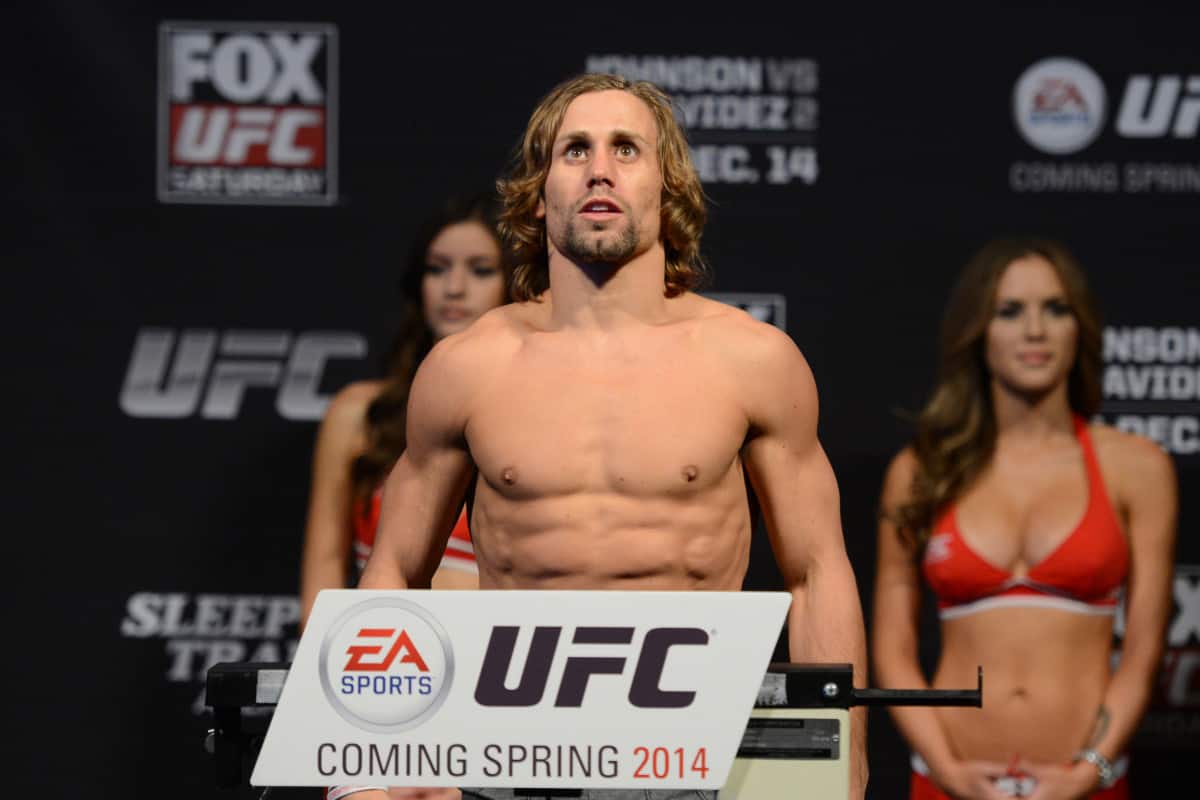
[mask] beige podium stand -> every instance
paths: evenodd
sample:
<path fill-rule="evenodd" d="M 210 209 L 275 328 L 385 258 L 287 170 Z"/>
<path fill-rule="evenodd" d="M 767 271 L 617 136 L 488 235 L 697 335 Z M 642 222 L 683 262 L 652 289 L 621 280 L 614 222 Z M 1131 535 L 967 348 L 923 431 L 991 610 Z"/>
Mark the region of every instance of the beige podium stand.
<path fill-rule="evenodd" d="M 849 795 L 849 747 L 851 730 L 849 708 L 856 705 L 909 705 L 982 706 L 982 670 L 975 690 L 894 690 L 854 689 L 851 665 L 807 665 L 780 663 L 770 666 L 749 719 L 742 744 L 718 797 L 722 800 L 792 800 L 796 798 L 843 798 Z"/>
<path fill-rule="evenodd" d="M 751 714 L 743 749 L 733 763 L 726 783 L 719 793 L 720 800 L 779 800 L 801 798 L 846 798 L 849 793 L 849 764 L 846 750 L 850 728 L 848 711 L 838 709 L 757 708 Z M 791 746 L 782 745 L 778 740 L 791 741 Z M 841 742 L 845 731 L 846 743 Z M 747 745 L 748 740 L 758 743 Z"/>

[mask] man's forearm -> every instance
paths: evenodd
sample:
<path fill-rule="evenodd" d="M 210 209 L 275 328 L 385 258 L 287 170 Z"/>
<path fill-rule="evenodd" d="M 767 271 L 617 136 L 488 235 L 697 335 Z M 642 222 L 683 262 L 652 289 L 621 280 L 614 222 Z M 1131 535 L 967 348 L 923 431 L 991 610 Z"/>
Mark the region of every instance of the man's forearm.
<path fill-rule="evenodd" d="M 855 687 L 865 687 L 866 678 L 865 629 L 855 582 L 851 570 L 846 579 L 832 581 L 825 587 L 817 576 L 813 576 L 801 587 L 792 590 L 793 601 L 788 617 L 790 658 L 797 663 L 850 663 L 853 668 Z M 850 753 L 851 799 L 864 797 L 867 774 L 866 736 L 867 716 L 865 708 L 855 708 L 850 711 Z"/>
<path fill-rule="evenodd" d="M 408 589 L 408 582 L 397 559 L 377 547 L 372 553 L 360 578 L 357 589 Z"/>

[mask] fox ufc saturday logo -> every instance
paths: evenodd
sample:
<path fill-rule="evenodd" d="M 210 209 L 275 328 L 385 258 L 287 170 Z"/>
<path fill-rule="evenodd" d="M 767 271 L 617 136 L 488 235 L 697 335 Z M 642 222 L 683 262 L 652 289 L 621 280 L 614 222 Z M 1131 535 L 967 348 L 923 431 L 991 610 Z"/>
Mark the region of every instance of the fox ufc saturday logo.
<path fill-rule="evenodd" d="M 337 103 L 336 58 L 336 30 L 332 25 L 164 22 L 159 29 L 159 112 L 158 195 L 161 202 L 331 205 L 337 198 L 336 149 Z"/>

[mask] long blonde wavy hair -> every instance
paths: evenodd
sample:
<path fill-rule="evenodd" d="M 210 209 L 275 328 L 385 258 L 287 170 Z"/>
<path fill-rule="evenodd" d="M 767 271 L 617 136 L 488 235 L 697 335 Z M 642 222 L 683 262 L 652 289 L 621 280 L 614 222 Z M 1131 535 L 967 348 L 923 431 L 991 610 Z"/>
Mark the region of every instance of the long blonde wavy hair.
<path fill-rule="evenodd" d="M 700 239 L 707 216 L 704 192 L 693 165 L 684 132 L 675 117 L 670 97 L 652 83 L 607 74 L 589 73 L 567 79 L 551 90 L 534 109 L 507 176 L 496 182 L 503 205 L 498 227 L 512 251 L 516 265 L 511 288 L 514 301 L 533 300 L 549 287 L 545 221 L 535 214 L 550 170 L 554 141 L 570 103 L 581 94 L 609 90 L 625 91 L 645 102 L 656 119 L 658 137 L 657 156 L 663 179 L 661 202 L 662 239 L 666 253 L 665 294 L 670 297 L 701 286 L 708 278 L 708 269 L 699 255 Z"/>
<path fill-rule="evenodd" d="M 997 429 L 985 359 L 986 331 L 994 311 L 996 289 L 1004 271 L 1015 260 L 1036 254 L 1049 262 L 1061 282 L 1078 327 L 1076 356 L 1068 377 L 1068 401 L 1073 412 L 1086 418 L 1095 414 L 1101 403 L 1102 331 L 1098 313 L 1081 266 L 1065 246 L 1055 240 L 1027 237 L 1004 237 L 987 242 L 967 263 L 950 295 L 941 326 L 938 376 L 931 396 L 917 418 L 917 432 L 912 446 L 918 463 L 909 502 L 898 508 L 896 523 L 903 536 L 918 552 L 924 548 L 937 513 L 947 504 L 963 494 L 981 474 L 994 453 Z"/>

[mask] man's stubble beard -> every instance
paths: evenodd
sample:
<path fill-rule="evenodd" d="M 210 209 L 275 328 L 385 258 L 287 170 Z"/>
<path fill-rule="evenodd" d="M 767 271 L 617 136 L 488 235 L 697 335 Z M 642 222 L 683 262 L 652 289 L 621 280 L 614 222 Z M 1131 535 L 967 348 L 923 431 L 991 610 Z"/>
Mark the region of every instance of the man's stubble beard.
<path fill-rule="evenodd" d="M 638 238 L 638 231 L 635 223 L 631 221 L 615 238 L 601 238 L 588 242 L 585 231 L 581 231 L 577 220 L 571 220 L 566 224 L 562 253 L 575 263 L 619 265 L 631 259 L 637 250 Z"/>

